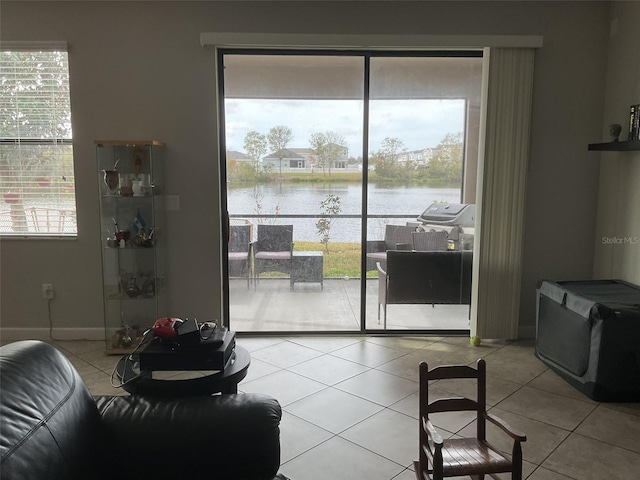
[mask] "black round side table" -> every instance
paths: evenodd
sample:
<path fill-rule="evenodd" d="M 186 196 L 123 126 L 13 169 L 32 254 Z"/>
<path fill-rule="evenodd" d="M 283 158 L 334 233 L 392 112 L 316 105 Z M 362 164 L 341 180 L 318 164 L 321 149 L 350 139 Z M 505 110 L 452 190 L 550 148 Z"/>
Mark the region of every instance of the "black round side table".
<path fill-rule="evenodd" d="M 236 346 L 234 352 L 225 369 L 221 371 L 215 371 L 200 377 L 185 379 L 173 379 L 169 378 L 163 379 L 153 378 L 153 371 L 140 371 L 138 356 L 135 354 L 123 356 L 117 364 L 115 374 L 125 390 L 130 393 L 135 394 L 161 396 L 173 396 L 210 395 L 216 393 L 237 393 L 237 386 L 246 376 L 251 360 L 249 352 L 242 347 Z"/>

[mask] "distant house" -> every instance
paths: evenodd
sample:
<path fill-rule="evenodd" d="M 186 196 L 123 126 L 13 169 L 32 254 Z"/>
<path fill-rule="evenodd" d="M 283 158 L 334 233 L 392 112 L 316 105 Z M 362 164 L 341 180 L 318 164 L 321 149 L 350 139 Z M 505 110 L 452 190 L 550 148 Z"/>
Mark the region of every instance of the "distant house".
<path fill-rule="evenodd" d="M 437 151 L 437 148 L 425 148 L 416 150 L 401 152 L 398 156 L 398 163 L 414 162 L 418 166 L 428 166 L 430 161 L 433 156 Z"/>
<path fill-rule="evenodd" d="M 334 144 L 330 144 L 333 146 L 339 148 L 340 153 L 338 157 L 332 163 L 331 168 L 334 169 L 346 170 L 348 167 L 348 148 L 340 146 Z"/>
<path fill-rule="evenodd" d="M 264 168 L 268 168 L 278 172 L 281 166 L 283 172 L 295 170 L 305 169 L 307 165 L 307 157 L 297 153 L 292 149 L 284 149 L 277 152 L 273 152 L 262 158 L 262 164 Z"/>
<path fill-rule="evenodd" d="M 337 169 L 346 170 L 348 167 L 348 148 L 344 147 L 334 144 L 330 144 L 330 147 L 337 147 L 340 153 L 339 153 L 338 157 L 331 162 L 331 165 L 325 165 L 325 169 Z M 303 155 L 307 155 L 311 162 L 312 168 L 322 168 L 319 160 L 317 156 L 312 149 L 309 148 L 305 149 L 291 149 Z"/>
<path fill-rule="evenodd" d="M 305 171 L 309 173 L 322 168 L 319 161 L 318 157 L 311 148 L 288 148 L 282 150 L 282 172 L 298 172 Z M 340 156 L 329 165 L 324 166 L 327 169 L 348 170 L 348 149 L 341 147 L 341 151 Z M 280 171 L 280 156 L 277 152 L 273 152 L 262 158 L 262 166 L 273 171 Z"/>
<path fill-rule="evenodd" d="M 238 151 L 228 150 L 227 149 L 226 154 L 227 161 L 231 161 L 232 160 L 239 163 L 241 162 L 244 163 L 248 163 L 253 162 L 253 159 L 248 156 L 244 153 Z"/>
<path fill-rule="evenodd" d="M 291 148 L 289 150 L 299 155 L 305 159 L 305 168 L 313 168 L 317 161 L 317 157 L 311 148 Z"/>

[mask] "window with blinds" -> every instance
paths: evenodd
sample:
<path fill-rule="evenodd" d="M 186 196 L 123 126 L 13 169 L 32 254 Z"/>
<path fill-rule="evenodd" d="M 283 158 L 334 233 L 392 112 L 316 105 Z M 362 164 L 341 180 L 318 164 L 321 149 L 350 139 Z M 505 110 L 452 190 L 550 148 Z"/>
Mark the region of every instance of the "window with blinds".
<path fill-rule="evenodd" d="M 68 58 L 66 51 L 8 51 L 0 51 L 0 235 L 33 236 L 75 236 L 77 232 L 75 188 L 70 107 Z"/>

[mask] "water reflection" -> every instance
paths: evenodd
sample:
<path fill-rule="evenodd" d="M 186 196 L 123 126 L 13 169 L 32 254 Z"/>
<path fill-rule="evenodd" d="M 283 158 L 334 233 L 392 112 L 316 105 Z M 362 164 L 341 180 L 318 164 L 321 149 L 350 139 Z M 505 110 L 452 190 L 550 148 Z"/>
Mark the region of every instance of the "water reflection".
<path fill-rule="evenodd" d="M 250 219 L 253 224 L 264 223 L 286 223 L 294 225 L 294 240 L 319 241 L 316 224 L 320 214 L 320 203 L 330 194 L 339 195 L 341 204 L 341 215 L 349 215 L 353 218 L 337 218 L 331 230 L 332 241 L 345 242 L 360 242 L 361 228 L 362 195 L 361 184 L 325 184 L 317 185 L 284 183 L 242 187 L 228 187 L 228 207 L 232 217 L 255 217 Z M 430 205 L 435 202 L 460 203 L 460 188 L 436 188 L 420 186 L 397 186 L 389 187 L 370 184 L 368 194 L 368 211 L 370 215 L 382 216 L 389 215 L 406 215 L 406 217 L 394 218 L 391 222 L 386 218 L 369 218 L 368 225 L 368 238 L 383 238 L 385 225 L 389 223 L 403 224 L 407 221 L 412 221 Z M 311 215 L 311 218 L 290 218 L 272 219 L 273 215 Z"/>

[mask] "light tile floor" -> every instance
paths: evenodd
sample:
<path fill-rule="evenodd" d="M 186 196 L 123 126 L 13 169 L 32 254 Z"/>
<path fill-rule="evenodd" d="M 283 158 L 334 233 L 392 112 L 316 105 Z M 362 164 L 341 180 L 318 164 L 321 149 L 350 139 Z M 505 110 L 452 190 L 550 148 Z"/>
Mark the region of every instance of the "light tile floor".
<path fill-rule="evenodd" d="M 431 364 L 455 363 L 472 364 L 480 357 L 486 358 L 488 375 L 488 401 L 493 412 L 528 436 L 523 448 L 525 478 L 533 480 L 574 480 L 609 479 L 632 480 L 640 477 L 640 404 L 595 403 L 567 384 L 534 356 L 532 340 L 472 347 L 463 337 L 434 337 L 412 338 L 361 336 L 301 337 L 240 337 L 237 342 L 251 352 L 252 362 L 247 378 L 238 386 L 241 391 L 267 393 L 278 399 L 283 407 L 281 430 L 282 458 L 281 472 L 295 480 L 391 480 L 415 480 L 411 462 L 417 457 L 418 363 L 424 360 Z M 109 377 L 118 357 L 104 355 L 102 342 L 60 341 L 55 343 L 70 359 L 94 394 L 126 394 L 110 385 Z M 445 435 L 474 435 L 474 420 L 472 414 L 440 415 L 435 422 Z M 432 387 L 444 393 L 465 394 L 468 388 L 456 386 L 450 381 L 440 381 Z M 490 428 L 489 439 L 501 449 L 510 450 L 511 444 Z"/>

